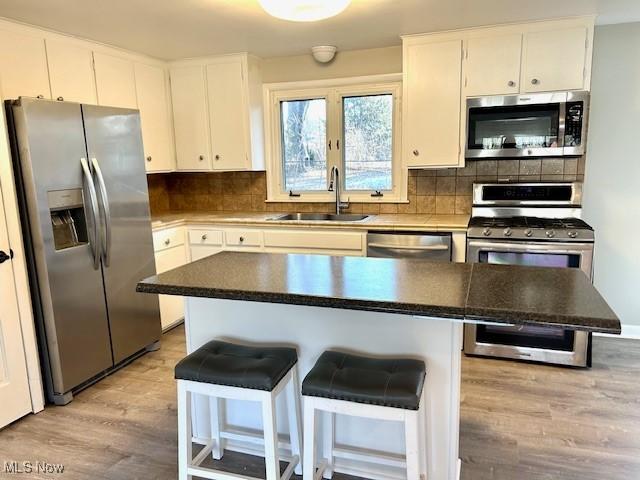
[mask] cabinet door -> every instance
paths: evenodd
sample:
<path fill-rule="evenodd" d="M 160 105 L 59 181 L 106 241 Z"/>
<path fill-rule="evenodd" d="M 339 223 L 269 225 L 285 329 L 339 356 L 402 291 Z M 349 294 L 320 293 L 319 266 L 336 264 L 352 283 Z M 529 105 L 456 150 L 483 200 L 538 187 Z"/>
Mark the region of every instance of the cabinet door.
<path fill-rule="evenodd" d="M 212 169 L 217 170 L 235 170 L 248 168 L 247 140 L 247 106 L 243 78 L 242 61 L 235 61 L 228 63 L 211 64 L 207 66 L 207 77 L 209 108 L 209 118 L 212 152 Z"/>
<path fill-rule="evenodd" d="M 147 172 L 168 171 L 175 169 L 175 161 L 171 135 L 171 127 L 169 115 L 165 77 L 165 70 L 159 67 L 143 64 L 135 63 L 135 72 L 136 90 L 141 119 L 141 125 L 145 155 L 146 160 L 145 164 Z"/>
<path fill-rule="evenodd" d="M 200 66 L 174 67 L 170 70 L 171 83 L 172 103 L 174 119 L 174 128 L 176 145 L 177 165 L 177 170 L 198 171 L 206 171 L 211 169 L 209 142 L 209 130 L 207 108 L 206 90 L 204 68 Z"/>
<path fill-rule="evenodd" d="M 221 246 L 211 246 L 193 245 L 190 247 L 191 257 L 191 262 L 196 261 L 209 256 L 220 252 L 223 250 Z"/>
<path fill-rule="evenodd" d="M 45 44 L 42 38 L 9 31 L 0 31 L 0 85 L 3 99 L 14 99 L 20 96 L 51 98 L 47 66 Z"/>
<path fill-rule="evenodd" d="M 109 55 L 95 52 L 94 57 L 98 105 L 137 109 L 137 104 L 134 68 L 133 63 L 127 60 Z"/>
<path fill-rule="evenodd" d="M 164 329 L 180 320 L 184 317 L 184 306 L 183 297 L 174 296 L 160 295 L 159 299 L 162 329 Z M 184 246 L 180 246 L 161 251 L 155 253 L 156 265 L 156 269 L 158 274 L 181 266 L 187 263 L 186 254 L 186 250 Z"/>
<path fill-rule="evenodd" d="M 459 165 L 459 146 L 460 124 L 462 40 L 437 43 L 416 44 L 407 46 L 407 56 L 405 76 L 404 115 L 403 127 L 404 131 L 403 154 L 409 167 L 442 167 Z"/>
<path fill-rule="evenodd" d="M 543 31 L 526 33 L 524 41 L 523 92 L 533 92 L 580 89 L 584 88 L 584 74 L 587 46 L 587 27 L 577 27 L 561 30 Z"/>
<path fill-rule="evenodd" d="M 97 104 L 92 51 L 70 43 L 46 40 L 47 56 L 52 98 L 61 100 L 91 104 Z"/>
<path fill-rule="evenodd" d="M 466 96 L 518 94 L 519 88 L 522 42 L 522 34 L 514 34 L 480 38 L 472 38 L 468 40 L 465 58 L 465 92 Z"/>

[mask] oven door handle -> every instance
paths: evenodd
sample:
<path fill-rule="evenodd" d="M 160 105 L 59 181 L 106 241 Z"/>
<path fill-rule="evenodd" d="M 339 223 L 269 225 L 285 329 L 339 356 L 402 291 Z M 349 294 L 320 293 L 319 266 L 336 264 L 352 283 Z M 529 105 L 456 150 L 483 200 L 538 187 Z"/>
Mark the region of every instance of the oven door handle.
<path fill-rule="evenodd" d="M 553 243 L 544 244 L 538 243 L 529 243 L 521 244 L 504 242 L 486 241 L 482 241 L 468 240 L 468 247 L 484 249 L 500 249 L 507 252 L 529 252 L 534 251 L 539 252 L 565 254 L 579 254 L 593 250 L 593 244 L 589 243 L 572 243 L 570 247 L 566 246 L 560 247 Z"/>

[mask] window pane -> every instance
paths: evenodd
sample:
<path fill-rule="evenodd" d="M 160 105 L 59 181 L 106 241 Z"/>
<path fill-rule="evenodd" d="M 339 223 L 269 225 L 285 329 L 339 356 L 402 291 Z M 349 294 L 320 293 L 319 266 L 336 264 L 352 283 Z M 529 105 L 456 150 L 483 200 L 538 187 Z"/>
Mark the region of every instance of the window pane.
<path fill-rule="evenodd" d="M 350 190 L 392 190 L 393 121 L 393 95 L 389 94 L 380 95 L 348 97 L 343 97 L 345 181 L 345 189 Z"/>
<path fill-rule="evenodd" d="M 326 126 L 326 99 L 312 99 L 308 100 L 281 101 L 281 112 L 283 167 L 285 190 L 301 191 L 322 190 L 327 190 Z"/>

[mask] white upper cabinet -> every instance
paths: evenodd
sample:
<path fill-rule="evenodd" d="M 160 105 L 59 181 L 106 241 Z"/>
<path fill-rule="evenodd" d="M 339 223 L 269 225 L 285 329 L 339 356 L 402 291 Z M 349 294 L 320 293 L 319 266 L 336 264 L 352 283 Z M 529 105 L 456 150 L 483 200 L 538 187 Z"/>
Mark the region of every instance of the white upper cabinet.
<path fill-rule="evenodd" d="M 403 141 L 403 154 L 408 167 L 443 167 L 458 166 L 460 162 L 460 150 L 459 143 L 460 133 L 462 40 L 455 40 L 440 42 L 429 39 L 411 38 L 404 41 L 404 49 Z"/>
<path fill-rule="evenodd" d="M 206 86 L 205 79 L 205 68 L 200 65 L 190 66 L 172 67 L 170 71 L 171 85 L 171 92 L 173 111 L 177 161 L 177 170 L 204 171 L 211 170 L 211 159 L 210 152 Z"/>
<path fill-rule="evenodd" d="M 47 56 L 51 89 L 53 99 L 92 104 L 97 104 L 92 50 L 72 43 L 49 40 L 46 40 Z"/>
<path fill-rule="evenodd" d="M 137 103 L 135 80 L 134 67 L 133 62 L 125 59 L 97 52 L 94 52 L 94 62 L 98 104 L 101 105 L 134 109 L 138 108 Z"/>
<path fill-rule="evenodd" d="M 517 94 L 519 90 L 522 42 L 522 34 L 497 35 L 480 37 L 472 37 L 467 40 L 465 54 L 465 84 L 464 91 L 466 96 Z"/>
<path fill-rule="evenodd" d="M 14 99 L 20 96 L 51 98 L 49 83 L 45 45 L 43 38 L 32 35 L 0 30 L 0 86 L 3 99 Z"/>
<path fill-rule="evenodd" d="M 175 170 L 175 160 L 171 136 L 171 126 L 167 93 L 165 70 L 160 67 L 144 64 L 136 63 L 134 67 L 138 105 L 140 111 L 142 132 L 145 155 L 145 164 L 147 172 L 158 172 Z"/>
<path fill-rule="evenodd" d="M 589 44 L 588 29 L 582 26 L 571 28 L 560 28 L 556 30 L 548 30 L 534 31 L 526 33 L 524 39 L 524 58 L 522 79 L 524 92 L 533 92 L 581 89 L 585 88 L 585 79 L 586 75 L 585 64 Z"/>
<path fill-rule="evenodd" d="M 213 159 L 212 164 L 213 170 L 225 170 L 248 169 L 247 137 L 246 133 L 247 125 L 247 113 L 243 75 L 243 66 L 241 61 L 233 61 L 206 65 L 209 112 L 209 120 Z"/>

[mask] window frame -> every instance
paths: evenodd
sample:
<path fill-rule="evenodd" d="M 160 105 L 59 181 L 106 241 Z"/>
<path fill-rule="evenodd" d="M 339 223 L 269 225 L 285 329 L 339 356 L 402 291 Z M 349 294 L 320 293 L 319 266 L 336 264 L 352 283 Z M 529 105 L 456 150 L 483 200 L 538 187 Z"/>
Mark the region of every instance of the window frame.
<path fill-rule="evenodd" d="M 341 193 L 341 201 L 356 203 L 398 203 L 407 202 L 407 183 L 408 171 L 403 166 L 401 138 L 401 126 L 402 90 L 401 75 L 392 74 L 372 77 L 360 77 L 348 79 L 272 84 L 265 84 L 264 89 L 265 113 L 265 138 L 267 161 L 267 202 L 321 202 L 325 203 L 335 201 L 335 193 L 327 191 L 294 191 L 292 197 L 284 188 L 285 183 L 282 150 L 281 101 L 326 99 L 327 113 L 326 137 L 327 179 L 327 187 L 331 168 L 336 165 L 340 169 Z M 344 134 L 343 97 L 377 95 L 388 94 L 393 95 L 392 143 L 393 147 L 392 166 L 392 189 L 382 191 L 383 196 L 372 197 L 374 190 L 345 190 Z M 338 139 L 340 147 L 336 148 Z M 332 149 L 328 148 L 331 141 Z"/>

